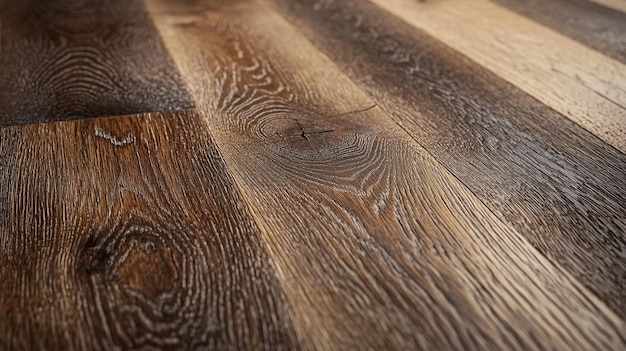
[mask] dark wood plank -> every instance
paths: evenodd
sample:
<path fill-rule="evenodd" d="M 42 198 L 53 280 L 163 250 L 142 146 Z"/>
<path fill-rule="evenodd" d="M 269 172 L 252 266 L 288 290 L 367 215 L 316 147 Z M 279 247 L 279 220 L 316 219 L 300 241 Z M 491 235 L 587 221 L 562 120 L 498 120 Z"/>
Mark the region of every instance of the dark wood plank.
<path fill-rule="evenodd" d="M 146 11 L 141 0 L 106 0 L 74 1 L 52 0 L 47 1 L 29 0 L 20 1 L 0 0 L 0 125 L 24 124 L 38 122 L 175 110 L 191 108 L 193 104 Z"/>
<path fill-rule="evenodd" d="M 177 112 L 4 128 L 0 132 L 0 291 L 0 350 L 60 350 L 167 349 L 256 350 L 299 349 L 298 341 L 290 320 L 290 311 L 275 270 L 258 231 L 204 125 L 195 112 Z"/>
<path fill-rule="evenodd" d="M 552 0 L 548 1 L 534 0 L 492 0 L 492 1 L 555 30 L 626 64 L 626 14 L 587 0 Z"/>
<path fill-rule="evenodd" d="M 506 82 L 422 32 L 393 17 L 366 1 L 352 0 L 341 1 L 275 0 L 276 9 L 281 12 L 363 89 L 422 145 L 502 219 L 511 224 L 553 262 L 563 266 L 594 292 L 623 318 L 626 313 L 626 156 Z"/>
<path fill-rule="evenodd" d="M 206 117 L 214 136 L 273 254 L 304 343 L 312 349 L 324 350 L 575 349 L 620 349 L 624 347 L 623 322 L 586 289 L 560 269 L 552 265 L 516 232 L 496 218 L 477 198 L 411 138 L 333 65 L 279 16 L 257 2 L 199 1 L 190 6 L 176 1 L 149 1 L 158 27 Z"/>

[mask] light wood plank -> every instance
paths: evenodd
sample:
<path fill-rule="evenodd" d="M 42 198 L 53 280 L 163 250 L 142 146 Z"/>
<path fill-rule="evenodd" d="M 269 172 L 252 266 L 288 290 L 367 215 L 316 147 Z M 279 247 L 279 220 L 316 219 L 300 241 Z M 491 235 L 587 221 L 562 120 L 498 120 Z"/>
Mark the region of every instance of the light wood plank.
<path fill-rule="evenodd" d="M 201 1 L 190 10 L 176 2 L 148 1 L 166 43 L 205 115 L 211 130 L 271 249 L 305 343 L 318 350 L 353 349 L 619 349 L 624 347 L 623 322 L 565 272 L 551 264 L 513 230 L 497 219 L 475 196 L 413 140 L 379 108 L 280 17 L 255 2 Z"/>
<path fill-rule="evenodd" d="M 464 1 L 439 0 L 422 2 L 410 0 L 371 0 L 375 4 L 417 28 L 421 29 L 495 73 L 572 120 L 622 152 L 626 152 L 626 74 L 626 65 L 605 56 L 577 42 L 486 0 Z"/>
<path fill-rule="evenodd" d="M 437 40 L 380 9 L 375 5 L 363 0 L 328 1 L 321 5 L 313 0 L 276 0 L 275 8 L 286 16 L 319 48 L 421 144 L 502 219 L 511 224 L 548 258 L 571 272 L 621 316 L 626 316 L 626 221 L 626 156 L 559 114 Z"/>
<path fill-rule="evenodd" d="M 191 111 L 4 128 L 0 129 L 0 350 L 85 350 L 164 349 L 258 350 L 299 349 L 299 343 L 291 322 L 291 313 L 265 245 L 199 115 Z"/>

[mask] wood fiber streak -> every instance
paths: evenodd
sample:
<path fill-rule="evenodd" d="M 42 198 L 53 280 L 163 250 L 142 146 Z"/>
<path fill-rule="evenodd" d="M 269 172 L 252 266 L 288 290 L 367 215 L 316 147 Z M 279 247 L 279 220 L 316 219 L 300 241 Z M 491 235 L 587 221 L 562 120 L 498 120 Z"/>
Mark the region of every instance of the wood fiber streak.
<path fill-rule="evenodd" d="M 600 5 L 587 0 L 553 0 L 549 1 L 535 0 L 491 0 L 496 3 L 551 28 L 626 64 L 626 14 Z"/>
<path fill-rule="evenodd" d="M 453 1 L 371 0 L 375 4 L 416 28 L 424 31 L 557 111 L 624 153 L 626 153 L 626 78 L 626 65 L 546 27 L 487 0 Z"/>
<path fill-rule="evenodd" d="M 270 248 L 305 345 L 317 350 L 424 349 L 620 349 L 625 346 L 624 323 L 591 293 L 563 271 L 551 264 L 521 237 L 496 218 L 484 205 L 426 152 L 279 16 L 257 2 L 194 1 L 193 11 L 185 11 L 174 2 L 150 1 L 157 25 L 207 119 L 212 132 Z"/>
<path fill-rule="evenodd" d="M 422 145 L 502 219 L 511 224 L 549 259 L 567 269 L 623 318 L 626 313 L 626 156 L 599 140 L 570 121 L 424 33 L 411 27 L 364 1 L 338 1 L 276 0 L 276 9 L 282 12 L 320 49 L 363 89 Z"/>
<path fill-rule="evenodd" d="M 178 112 L 27 126 L 16 126 L 0 129 L 0 288 L 0 350 L 109 350 L 130 349 L 293 350 L 299 348 L 281 286 L 257 228 L 235 188 L 232 179 L 197 113 L 183 111 Z"/>
<path fill-rule="evenodd" d="M 193 103 L 167 53 L 143 5 L 141 0 L 48 1 L 28 0 L 19 1 L 0 0 L 0 125 L 9 125 L 73 119 L 88 117 L 97 117 L 184 109 L 193 107 Z"/>

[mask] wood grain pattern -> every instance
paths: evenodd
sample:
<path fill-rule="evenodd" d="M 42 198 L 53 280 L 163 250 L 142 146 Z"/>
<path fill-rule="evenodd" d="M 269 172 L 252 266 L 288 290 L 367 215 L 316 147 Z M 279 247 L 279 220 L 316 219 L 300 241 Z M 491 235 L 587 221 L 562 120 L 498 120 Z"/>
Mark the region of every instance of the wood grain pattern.
<path fill-rule="evenodd" d="M 318 350 L 409 349 L 618 349 L 625 347 L 624 323 L 569 275 L 549 262 L 513 230 L 501 222 L 461 184 L 281 18 L 256 2 L 198 1 L 186 12 L 177 2 L 149 1 L 158 27 L 206 117 L 209 126 L 269 246 L 295 314 L 295 321 L 306 345 Z"/>
<path fill-rule="evenodd" d="M 492 0 L 496 3 L 551 28 L 611 57 L 626 64 L 626 14 L 600 5 L 587 0 L 553 0 L 549 1 L 533 0 Z"/>
<path fill-rule="evenodd" d="M 137 0 L 48 1 L 26 0 L 22 1 L 0 0 L 0 125 L 7 125 L 148 112 L 175 110 L 193 107 L 193 102 L 186 91 L 141 1 Z"/>
<path fill-rule="evenodd" d="M 440 40 L 572 120 L 622 152 L 626 152 L 626 78 L 626 64 L 609 58 L 596 51 L 486 0 L 466 1 L 435 1 L 421 2 L 410 0 L 372 0 L 375 4 Z"/>
<path fill-rule="evenodd" d="M 170 349 L 255 350 L 300 349 L 281 286 L 257 228 L 234 187 L 231 177 L 197 113 L 181 112 L 4 128 L 0 131 L 0 350 L 67 350 Z"/>
<path fill-rule="evenodd" d="M 422 145 L 502 219 L 511 224 L 548 258 L 568 270 L 621 316 L 626 314 L 626 156 L 599 140 L 570 121 L 424 33 L 398 20 L 365 1 L 277 1 L 276 9 L 282 12 L 318 47 L 400 124 Z"/>

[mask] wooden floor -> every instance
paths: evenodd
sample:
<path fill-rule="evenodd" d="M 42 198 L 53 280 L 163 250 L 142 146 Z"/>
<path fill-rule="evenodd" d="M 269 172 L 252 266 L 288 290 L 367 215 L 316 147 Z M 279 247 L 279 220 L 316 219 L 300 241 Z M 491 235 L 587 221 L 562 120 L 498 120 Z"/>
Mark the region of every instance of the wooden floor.
<path fill-rule="evenodd" d="M 626 350 L 626 0 L 96 0 L 74 1 L 0 0 L 0 350 L 549 350 Z"/>

